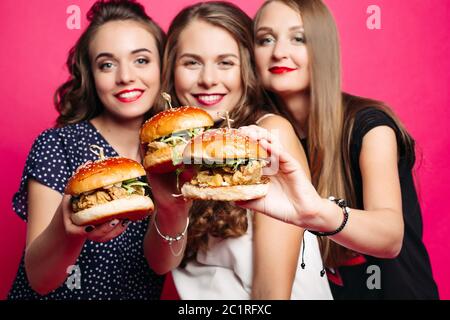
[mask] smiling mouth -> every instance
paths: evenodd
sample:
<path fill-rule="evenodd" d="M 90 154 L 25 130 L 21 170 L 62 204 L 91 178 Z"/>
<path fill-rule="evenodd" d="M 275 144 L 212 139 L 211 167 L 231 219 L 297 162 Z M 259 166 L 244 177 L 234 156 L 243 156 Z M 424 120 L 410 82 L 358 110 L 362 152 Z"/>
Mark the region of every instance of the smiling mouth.
<path fill-rule="evenodd" d="M 194 97 L 199 104 L 205 106 L 211 106 L 215 105 L 221 101 L 225 95 L 226 94 L 193 94 Z"/>
<path fill-rule="evenodd" d="M 297 70 L 296 68 L 282 67 L 273 67 L 269 69 L 269 73 L 270 72 L 274 74 L 282 74 L 291 72 Z"/>
<path fill-rule="evenodd" d="M 131 90 L 124 90 L 114 95 L 119 101 L 126 103 L 133 102 L 139 99 L 143 94 L 144 90 L 138 89 L 135 89 Z"/>

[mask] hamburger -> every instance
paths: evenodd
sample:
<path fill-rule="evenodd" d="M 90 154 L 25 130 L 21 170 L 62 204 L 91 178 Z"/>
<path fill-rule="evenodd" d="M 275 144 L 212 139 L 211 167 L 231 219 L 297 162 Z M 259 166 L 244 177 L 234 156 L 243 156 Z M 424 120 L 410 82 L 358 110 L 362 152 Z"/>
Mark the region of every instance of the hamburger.
<path fill-rule="evenodd" d="M 191 180 L 182 186 L 181 191 L 184 197 L 190 199 L 225 201 L 238 201 L 256 199 L 265 196 L 268 191 L 270 179 L 263 175 L 262 168 L 268 164 L 268 154 L 259 144 L 259 142 L 241 134 L 237 129 L 224 128 L 222 129 L 210 130 L 192 140 L 186 147 L 183 153 L 183 164 L 195 167 L 196 173 Z"/>
<path fill-rule="evenodd" d="M 97 225 L 113 219 L 118 219 L 141 220 L 153 212 L 154 205 L 149 195 L 150 191 L 149 187 L 145 180 L 146 173 L 144 169 L 138 162 L 128 159 L 120 157 L 114 157 L 93 161 L 89 161 L 77 169 L 73 175 L 69 180 L 64 193 L 71 195 L 71 202 L 73 213 L 71 216 L 73 223 L 80 226 L 91 225 Z"/>
<path fill-rule="evenodd" d="M 141 129 L 140 136 L 141 143 L 143 147 L 144 157 L 143 164 L 146 171 L 152 173 L 165 173 L 173 171 L 182 164 L 182 152 L 189 141 L 194 137 L 202 133 L 207 128 L 213 126 L 214 122 L 210 115 L 205 111 L 197 107 L 181 107 L 170 109 L 159 113 L 145 122 Z"/>

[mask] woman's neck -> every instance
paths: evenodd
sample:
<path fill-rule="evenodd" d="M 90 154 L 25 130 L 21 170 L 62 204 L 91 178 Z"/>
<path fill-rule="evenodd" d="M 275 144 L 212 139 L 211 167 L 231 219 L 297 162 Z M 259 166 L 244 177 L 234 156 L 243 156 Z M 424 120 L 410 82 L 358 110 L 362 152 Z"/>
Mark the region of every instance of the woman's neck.
<path fill-rule="evenodd" d="M 91 120 L 91 122 L 101 134 L 120 156 L 135 160 L 136 161 L 141 162 L 139 133 L 144 119 L 141 117 L 131 120 L 124 121 L 116 118 L 106 113 L 103 113 Z"/>
<path fill-rule="evenodd" d="M 280 97 L 286 108 L 288 113 L 295 121 L 292 125 L 294 126 L 298 133 L 302 135 L 301 138 L 306 137 L 307 129 L 307 121 L 309 113 L 310 107 L 310 96 L 308 92 L 304 92 L 300 93 L 297 92 L 293 94 L 288 94 Z"/>

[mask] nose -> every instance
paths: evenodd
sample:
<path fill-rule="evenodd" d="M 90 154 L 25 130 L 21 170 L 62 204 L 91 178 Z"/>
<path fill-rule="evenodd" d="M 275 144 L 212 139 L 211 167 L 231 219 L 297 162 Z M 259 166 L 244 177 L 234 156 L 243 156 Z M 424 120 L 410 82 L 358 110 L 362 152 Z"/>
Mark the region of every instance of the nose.
<path fill-rule="evenodd" d="M 136 75 L 134 70 L 131 66 L 125 65 L 120 65 L 118 69 L 116 76 L 116 80 L 117 84 L 126 84 L 134 82 L 136 78 Z"/>
<path fill-rule="evenodd" d="M 212 64 L 205 64 L 201 72 L 199 79 L 199 85 L 205 88 L 209 88 L 214 86 L 218 84 L 218 77 L 217 68 Z"/>
<path fill-rule="evenodd" d="M 286 43 L 283 42 L 285 41 L 279 40 L 275 43 L 275 44 L 273 48 L 272 56 L 274 60 L 281 60 L 288 57 L 288 52 Z"/>

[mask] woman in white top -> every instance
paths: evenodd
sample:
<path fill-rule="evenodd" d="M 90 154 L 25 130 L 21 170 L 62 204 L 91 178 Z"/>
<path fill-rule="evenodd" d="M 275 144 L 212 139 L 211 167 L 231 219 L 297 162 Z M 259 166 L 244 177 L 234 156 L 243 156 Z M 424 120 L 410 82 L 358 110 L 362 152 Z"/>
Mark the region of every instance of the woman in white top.
<path fill-rule="evenodd" d="M 174 175 L 151 175 L 149 179 L 153 189 L 158 211 L 146 235 L 145 254 L 152 269 L 161 275 L 172 270 L 176 287 L 181 299 L 332 299 L 326 277 L 321 276 L 322 264 L 317 239 L 307 232 L 304 237 L 305 249 L 302 255 L 302 242 L 304 230 L 258 213 L 253 213 L 227 202 L 197 201 L 191 203 L 172 197 L 171 193 L 177 193 Z M 162 89 L 171 94 L 175 101 L 174 105 L 196 105 L 205 110 L 212 116 L 218 127 L 224 125 L 219 113 L 229 112 L 234 127 L 257 123 L 268 130 L 277 130 L 284 147 L 308 173 L 306 156 L 293 128 L 288 121 L 277 115 L 267 115 L 273 109 L 261 107 L 266 104 L 254 72 L 252 25 L 251 19 L 241 10 L 232 4 L 223 2 L 207 2 L 185 8 L 175 18 L 169 29 L 164 61 Z M 176 238 L 186 227 L 189 215 L 190 221 L 187 235 L 179 237 L 179 241 L 167 242 L 161 235 Z"/>

